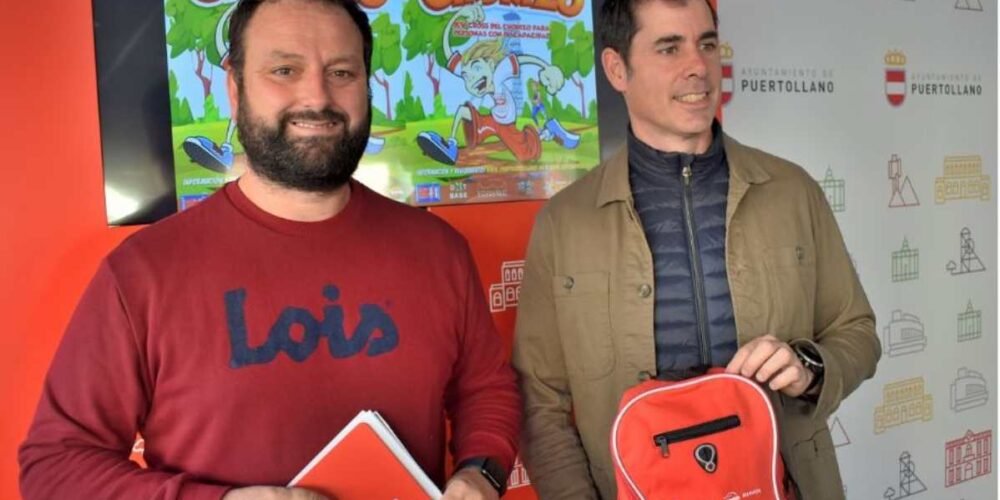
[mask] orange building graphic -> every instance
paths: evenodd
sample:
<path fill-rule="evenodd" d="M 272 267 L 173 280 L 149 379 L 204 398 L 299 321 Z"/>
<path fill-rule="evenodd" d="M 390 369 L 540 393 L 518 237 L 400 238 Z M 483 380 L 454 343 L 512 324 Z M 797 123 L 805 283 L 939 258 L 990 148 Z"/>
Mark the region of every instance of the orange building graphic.
<path fill-rule="evenodd" d="M 969 200 L 990 201 L 990 177 L 982 173 L 982 159 L 979 155 L 947 156 L 944 161 L 944 175 L 935 180 L 935 203 L 940 204 L 954 200 Z"/>
<path fill-rule="evenodd" d="M 883 387 L 883 404 L 875 409 L 874 416 L 874 434 L 880 434 L 889 428 L 920 420 L 929 422 L 933 417 L 933 402 L 931 394 L 925 394 L 925 384 L 923 377 L 917 377 L 888 384 Z"/>

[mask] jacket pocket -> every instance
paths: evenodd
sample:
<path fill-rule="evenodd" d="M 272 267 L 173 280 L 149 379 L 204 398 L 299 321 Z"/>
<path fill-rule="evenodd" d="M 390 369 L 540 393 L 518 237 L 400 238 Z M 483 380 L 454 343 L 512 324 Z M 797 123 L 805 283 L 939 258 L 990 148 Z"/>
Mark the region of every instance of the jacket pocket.
<path fill-rule="evenodd" d="M 609 274 L 602 271 L 553 276 L 552 287 L 556 311 L 557 322 L 562 343 L 567 371 L 571 376 L 582 376 L 586 378 L 600 378 L 610 373 L 614 364 L 613 344 L 611 340 Z"/>
<path fill-rule="evenodd" d="M 816 260 L 815 250 L 812 245 L 800 244 L 765 248 L 763 254 L 770 289 L 765 295 L 769 300 L 771 309 L 777 314 L 775 327 L 781 328 L 781 333 L 797 336 L 811 333 L 816 293 Z"/>

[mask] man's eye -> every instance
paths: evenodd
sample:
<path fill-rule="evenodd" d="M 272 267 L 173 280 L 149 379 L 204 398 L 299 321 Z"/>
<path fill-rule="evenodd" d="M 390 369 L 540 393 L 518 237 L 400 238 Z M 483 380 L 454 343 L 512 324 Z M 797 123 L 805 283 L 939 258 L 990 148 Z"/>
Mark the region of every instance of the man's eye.
<path fill-rule="evenodd" d="M 338 78 L 348 78 L 354 75 L 350 71 L 344 70 L 335 70 L 330 73 L 335 77 Z"/>
<path fill-rule="evenodd" d="M 675 54 L 678 50 L 676 46 L 666 46 L 668 47 L 663 47 L 658 50 L 659 53 L 666 54 Z"/>
<path fill-rule="evenodd" d="M 288 67 L 282 67 L 275 69 L 272 73 L 278 76 L 289 76 L 293 74 L 293 69 Z"/>
<path fill-rule="evenodd" d="M 718 46 L 719 45 L 715 42 L 706 42 L 702 44 L 702 50 L 709 52 L 711 52 L 717 50 Z"/>

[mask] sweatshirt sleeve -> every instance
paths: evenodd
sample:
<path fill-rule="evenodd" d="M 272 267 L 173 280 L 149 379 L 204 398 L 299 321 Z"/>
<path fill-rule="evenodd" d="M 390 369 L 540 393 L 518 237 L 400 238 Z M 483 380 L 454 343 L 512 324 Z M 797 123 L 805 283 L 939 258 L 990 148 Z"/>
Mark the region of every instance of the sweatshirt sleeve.
<path fill-rule="evenodd" d="M 460 349 L 446 395 L 446 406 L 452 425 L 451 451 L 456 463 L 469 458 L 482 456 L 494 458 L 509 472 L 515 459 L 521 412 L 520 401 L 514 373 L 508 362 L 507 350 L 503 344 L 490 315 L 480 280 L 467 245 L 463 242 L 458 260 L 464 280 L 464 303 L 460 305 L 463 313 L 459 335 Z"/>
<path fill-rule="evenodd" d="M 153 388 L 142 345 L 137 339 L 116 279 L 109 262 L 104 260 L 77 306 L 49 369 L 35 416 L 28 433 L 18 452 L 21 493 L 24 499 L 80 498 L 219 499 L 229 488 L 225 486 L 201 483 L 188 474 L 144 469 L 128 458 L 137 432 L 141 430 L 148 409 Z"/>

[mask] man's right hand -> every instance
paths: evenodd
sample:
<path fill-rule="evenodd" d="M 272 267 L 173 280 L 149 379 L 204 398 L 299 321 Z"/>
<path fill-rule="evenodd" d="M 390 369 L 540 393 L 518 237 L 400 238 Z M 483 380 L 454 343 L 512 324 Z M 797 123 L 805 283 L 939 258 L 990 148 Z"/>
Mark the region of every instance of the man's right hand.
<path fill-rule="evenodd" d="M 222 498 L 222 500 L 335 500 L 309 490 L 300 488 L 290 488 L 270 486 L 253 486 L 229 490 Z"/>

